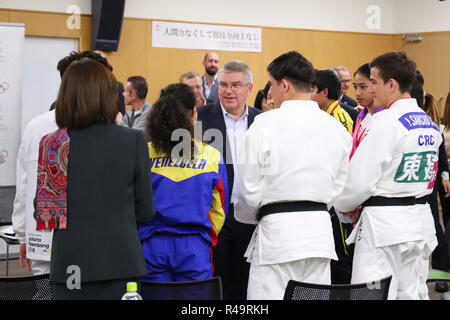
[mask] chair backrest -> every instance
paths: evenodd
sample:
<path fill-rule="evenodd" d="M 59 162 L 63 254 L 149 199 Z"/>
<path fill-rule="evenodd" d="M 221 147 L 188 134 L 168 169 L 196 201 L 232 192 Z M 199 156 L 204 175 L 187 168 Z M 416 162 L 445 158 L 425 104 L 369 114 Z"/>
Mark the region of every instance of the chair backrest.
<path fill-rule="evenodd" d="M 0 300 L 52 300 L 52 290 L 51 283 L 49 279 L 49 274 L 42 275 L 19 277 L 0 277 Z"/>
<path fill-rule="evenodd" d="M 144 301 L 145 300 L 223 300 L 221 278 L 218 276 L 209 279 L 203 280 L 184 282 L 155 282 L 141 281 L 140 293 Z"/>
<path fill-rule="evenodd" d="M 361 284 L 354 284 L 342 285 L 344 284 L 326 285 L 299 282 L 294 280 L 289 281 L 285 291 L 284 300 L 387 300 L 389 288 L 392 277 L 392 275 L 383 279 L 369 283 Z"/>

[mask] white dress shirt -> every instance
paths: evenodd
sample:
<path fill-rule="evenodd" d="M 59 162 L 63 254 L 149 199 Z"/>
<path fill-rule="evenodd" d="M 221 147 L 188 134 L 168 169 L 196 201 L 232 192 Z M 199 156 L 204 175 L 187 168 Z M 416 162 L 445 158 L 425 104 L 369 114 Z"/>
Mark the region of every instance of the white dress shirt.
<path fill-rule="evenodd" d="M 234 119 L 233 115 L 227 112 L 221 103 L 220 104 L 224 118 L 227 134 L 228 140 L 230 145 L 230 149 L 233 163 L 234 176 L 233 189 L 232 193 L 230 196 L 230 203 L 235 203 L 237 199 L 237 194 L 234 190 L 236 189 L 236 182 L 239 175 L 238 162 L 238 152 L 240 145 L 245 133 L 248 129 L 248 104 L 245 105 L 245 111 L 243 115 L 237 120 Z"/>

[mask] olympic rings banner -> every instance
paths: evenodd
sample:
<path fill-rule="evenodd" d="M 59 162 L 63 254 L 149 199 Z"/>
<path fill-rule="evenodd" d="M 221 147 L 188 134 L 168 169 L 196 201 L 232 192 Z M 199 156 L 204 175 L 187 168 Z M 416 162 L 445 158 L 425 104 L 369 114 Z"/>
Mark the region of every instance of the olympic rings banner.
<path fill-rule="evenodd" d="M 0 186 L 14 186 L 16 183 L 16 159 L 20 142 L 21 126 L 22 84 L 23 49 L 25 36 L 25 24 L 0 23 Z"/>

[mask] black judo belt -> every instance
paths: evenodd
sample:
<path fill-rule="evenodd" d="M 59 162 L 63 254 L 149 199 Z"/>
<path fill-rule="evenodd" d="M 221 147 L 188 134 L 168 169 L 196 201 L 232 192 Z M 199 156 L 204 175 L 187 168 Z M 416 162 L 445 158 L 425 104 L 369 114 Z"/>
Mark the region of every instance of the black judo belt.
<path fill-rule="evenodd" d="M 409 206 L 419 204 L 426 204 L 427 202 L 427 196 L 421 197 L 422 198 L 408 197 L 396 197 L 390 198 L 379 196 L 373 196 L 375 197 L 371 197 L 362 204 L 362 207 L 377 206 Z"/>
<path fill-rule="evenodd" d="M 322 203 L 315 202 L 309 201 L 295 201 L 291 202 L 285 202 L 273 203 L 265 205 L 259 208 L 258 216 L 257 217 L 257 221 L 259 221 L 265 216 L 272 214 L 287 212 L 312 211 L 328 211 L 326 204 Z"/>

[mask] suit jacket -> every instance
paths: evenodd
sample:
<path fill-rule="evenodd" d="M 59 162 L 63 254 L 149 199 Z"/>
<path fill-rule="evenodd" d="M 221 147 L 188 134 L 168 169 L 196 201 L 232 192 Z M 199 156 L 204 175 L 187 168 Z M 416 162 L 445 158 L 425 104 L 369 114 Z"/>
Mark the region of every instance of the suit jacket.
<path fill-rule="evenodd" d="M 353 132 L 357 121 L 357 118 L 359 114 L 357 110 L 350 106 L 345 103 L 340 103 L 340 105 L 349 115 L 353 121 L 353 128 L 352 132 Z"/>
<path fill-rule="evenodd" d="M 438 168 L 437 176 L 436 179 L 441 179 L 441 175 L 443 171 L 449 172 L 449 168 L 447 155 L 445 149 L 446 149 L 445 144 L 445 140 L 443 134 L 442 136 L 443 140 L 439 148 Z"/>
<path fill-rule="evenodd" d="M 119 112 L 121 112 L 123 116 L 124 116 L 126 112 L 125 108 L 124 95 L 123 97 L 124 88 L 123 84 L 120 82 L 118 82 L 118 89 L 119 103 L 119 107 L 118 105 Z"/>
<path fill-rule="evenodd" d="M 229 196 L 231 200 L 231 197 L 234 179 L 234 172 L 232 160 L 227 162 L 227 155 L 231 160 L 231 153 L 230 146 L 226 132 L 226 127 L 224 118 L 219 100 L 215 102 L 201 107 L 200 106 L 197 110 L 198 115 L 197 120 L 199 125 L 201 120 L 202 131 L 203 135 L 207 129 L 218 129 L 222 134 L 222 141 L 218 142 L 222 145 L 223 150 L 219 150 L 226 164 L 228 182 Z M 248 109 L 248 128 L 253 123 L 255 116 L 262 112 L 261 111 L 249 106 Z M 204 141 L 207 143 L 211 143 L 216 140 L 210 141 Z"/>
<path fill-rule="evenodd" d="M 351 107 L 355 108 L 358 104 L 358 102 L 345 94 L 343 94 L 342 99 L 341 97 L 340 103 L 342 102 L 350 106 Z"/>
<path fill-rule="evenodd" d="M 74 265 L 79 267 L 81 272 L 81 283 L 86 282 L 139 277 L 147 273 L 143 251 L 138 234 L 138 225 L 151 221 L 155 214 L 153 206 L 151 174 L 149 164 L 149 153 L 147 144 L 142 131 L 122 127 L 115 124 L 96 124 L 84 129 L 69 129 L 70 143 L 67 182 L 67 229 L 54 230 L 50 280 L 57 283 L 66 283 L 68 276 L 68 267 Z"/>

